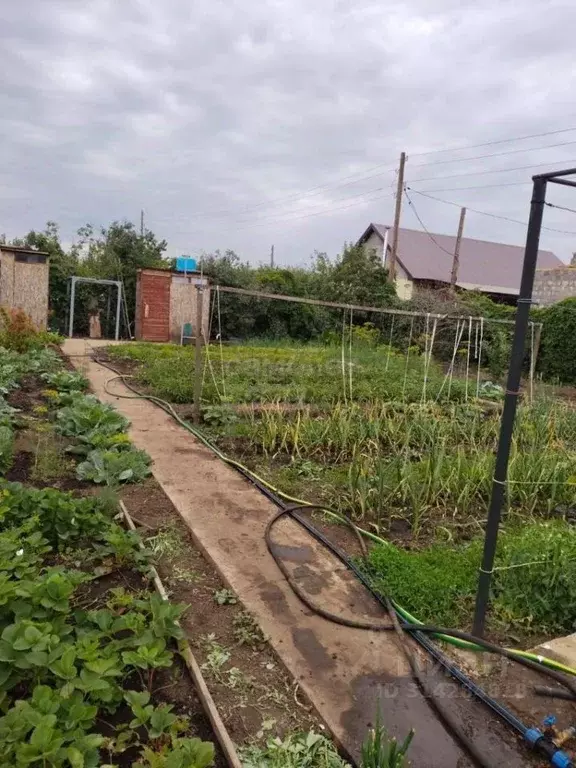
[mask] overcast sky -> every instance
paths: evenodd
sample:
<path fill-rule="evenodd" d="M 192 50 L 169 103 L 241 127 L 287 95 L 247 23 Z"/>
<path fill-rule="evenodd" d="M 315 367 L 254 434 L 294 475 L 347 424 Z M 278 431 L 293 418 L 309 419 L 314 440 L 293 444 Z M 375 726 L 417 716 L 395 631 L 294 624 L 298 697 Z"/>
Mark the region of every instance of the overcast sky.
<path fill-rule="evenodd" d="M 526 222 L 529 208 L 531 168 L 501 173 L 483 172 L 534 165 L 533 172 L 576 165 L 576 62 L 573 39 L 576 5 L 573 0 L 481 0 L 410 0 L 400 3 L 366 0 L 146 0 L 15 0 L 0 4 L 1 69 L 0 108 L 0 231 L 13 238 L 52 219 L 59 222 L 64 240 L 71 241 L 78 227 L 89 221 L 98 226 L 123 217 L 138 222 L 143 207 L 149 228 L 168 241 L 170 255 L 231 248 L 254 263 L 266 259 L 273 242 L 279 264 L 304 264 L 315 249 L 335 255 L 345 240 L 356 240 L 370 222 L 391 223 L 394 204 L 392 194 L 399 151 L 408 151 L 407 183 L 443 199 Z M 522 244 L 526 228 L 469 212 L 465 235 Z M 435 233 L 455 233 L 459 209 L 410 193 L 425 226 Z M 576 248 L 576 236 L 544 232 L 541 243 L 566 260 Z M 568 129 L 574 131 L 462 151 L 428 154 L 424 152 Z M 546 225 L 576 233 L 576 213 L 546 209 Z M 549 200 L 576 208 L 576 192 L 552 187 Z M 408 205 L 404 206 L 402 226 L 421 228 Z M 511 154 L 465 161 L 461 159 L 506 152 Z"/>

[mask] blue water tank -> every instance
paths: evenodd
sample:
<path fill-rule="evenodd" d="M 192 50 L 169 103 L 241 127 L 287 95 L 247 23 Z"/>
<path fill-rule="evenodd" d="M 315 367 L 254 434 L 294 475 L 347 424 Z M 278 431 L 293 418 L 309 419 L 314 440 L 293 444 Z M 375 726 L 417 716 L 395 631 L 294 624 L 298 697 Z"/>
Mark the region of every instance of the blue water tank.
<path fill-rule="evenodd" d="M 192 272 L 197 271 L 197 263 L 196 259 L 185 255 L 176 258 L 176 270 L 180 272 Z"/>

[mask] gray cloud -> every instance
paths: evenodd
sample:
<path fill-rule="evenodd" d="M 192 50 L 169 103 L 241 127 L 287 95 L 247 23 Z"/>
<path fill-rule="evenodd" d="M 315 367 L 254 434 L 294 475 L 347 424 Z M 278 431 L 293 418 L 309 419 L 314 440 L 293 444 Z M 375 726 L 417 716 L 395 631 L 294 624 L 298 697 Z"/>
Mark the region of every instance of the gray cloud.
<path fill-rule="evenodd" d="M 255 262 L 265 257 L 273 241 L 280 263 L 304 263 L 315 248 L 335 254 L 345 240 L 356 239 L 370 220 L 392 220 L 394 168 L 400 149 L 408 151 L 407 179 L 436 178 L 413 186 L 445 199 L 504 216 L 526 220 L 530 185 L 471 189 L 465 187 L 529 181 L 530 170 L 442 179 L 451 175 L 544 163 L 576 165 L 576 145 L 484 159 L 416 167 L 424 163 L 576 140 L 576 132 L 450 154 L 419 155 L 431 149 L 471 144 L 576 126 L 571 100 L 576 76 L 571 37 L 576 11 L 571 2 L 551 0 L 546 5 L 509 0 L 455 0 L 392 2 L 330 0 L 209 1 L 94 0 L 88 5 L 69 0 L 29 0 L 0 7 L 0 30 L 4 62 L 0 95 L 0 230 L 13 237 L 52 219 L 58 220 L 67 241 L 86 220 L 100 225 L 124 216 L 136 220 L 144 207 L 150 228 L 169 241 L 171 254 L 230 247 Z M 472 236 L 521 243 L 525 233 L 519 225 L 470 214 L 465 232 Z M 431 231 L 452 232 L 457 228 L 458 209 L 413 195 L 419 213 Z M 566 258 L 576 244 L 576 236 L 545 233 L 542 244 Z M 545 218 L 549 226 L 576 232 L 576 215 L 551 209 Z M 555 189 L 550 199 L 576 208 L 571 192 Z M 407 205 L 402 224 L 419 227 Z M 341 181 L 356 173 L 361 179 Z"/>

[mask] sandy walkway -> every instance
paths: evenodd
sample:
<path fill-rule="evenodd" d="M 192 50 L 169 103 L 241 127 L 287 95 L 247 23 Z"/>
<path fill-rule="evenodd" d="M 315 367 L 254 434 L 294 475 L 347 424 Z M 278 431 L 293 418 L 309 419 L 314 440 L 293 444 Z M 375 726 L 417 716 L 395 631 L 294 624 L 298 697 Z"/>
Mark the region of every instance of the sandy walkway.
<path fill-rule="evenodd" d="M 113 404 L 132 421 L 131 436 L 135 444 L 149 453 L 154 461 L 154 474 L 190 528 L 195 539 L 245 605 L 256 617 L 281 659 L 305 691 L 338 739 L 356 757 L 363 737 L 374 720 L 378 699 L 381 703 L 382 719 L 390 731 L 402 738 L 411 726 L 417 730 L 410 756 L 415 768 L 450 768 L 470 765 L 414 686 L 405 659 L 392 633 L 376 633 L 337 626 L 309 612 L 294 595 L 267 551 L 263 536 L 265 525 L 275 508 L 251 485 L 217 458 L 158 408 L 143 400 L 118 399 L 104 392 L 104 383 L 114 375 L 107 369 L 84 357 L 88 348 L 83 340 L 67 340 L 63 347 L 76 366 L 86 372 L 98 397 Z M 276 536 L 286 561 L 309 594 L 328 609 L 354 616 L 383 616 L 380 608 L 357 582 L 293 521 L 283 521 L 277 528 Z M 446 702 L 477 741 L 500 765 L 519 766 L 528 764 L 527 754 L 518 757 L 513 736 L 484 716 L 484 710 L 443 677 L 436 676 Z M 120 382 L 113 382 L 114 392 L 129 393 Z"/>

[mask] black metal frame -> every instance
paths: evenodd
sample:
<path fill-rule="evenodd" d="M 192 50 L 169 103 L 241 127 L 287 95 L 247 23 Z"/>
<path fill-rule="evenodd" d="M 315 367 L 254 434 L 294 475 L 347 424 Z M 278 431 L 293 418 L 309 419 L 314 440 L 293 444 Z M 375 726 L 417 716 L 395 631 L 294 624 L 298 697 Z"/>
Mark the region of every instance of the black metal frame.
<path fill-rule="evenodd" d="M 576 188 L 576 181 L 571 181 L 563 177 L 576 175 L 576 168 L 532 176 L 533 190 L 531 203 L 517 312 L 500 431 L 485 537 L 482 561 L 480 568 L 473 626 L 473 634 L 478 637 L 482 637 L 484 633 L 486 616 L 502 509 L 505 496 L 509 457 L 518 400 L 519 390 L 532 295 L 547 187 L 548 182 Z"/>

